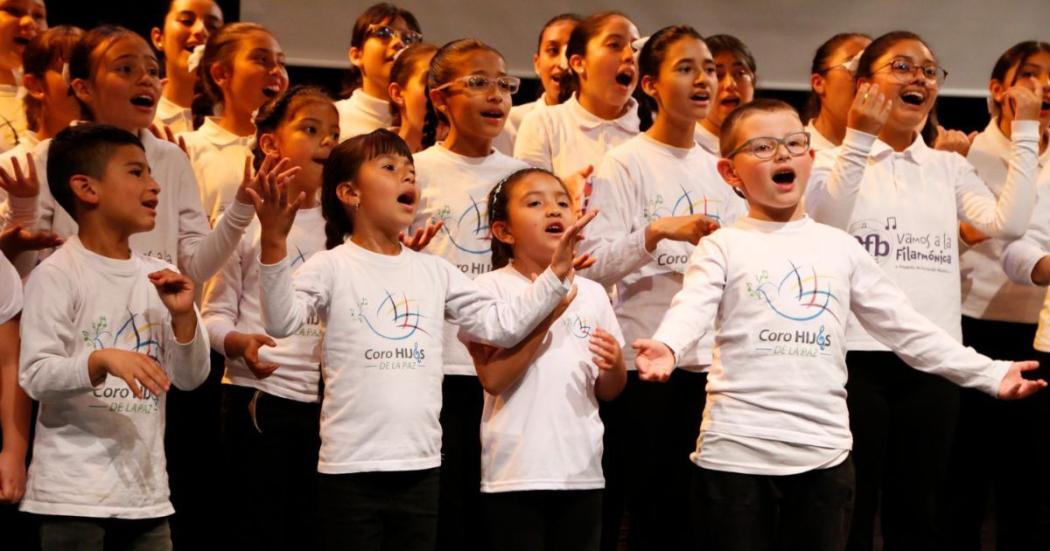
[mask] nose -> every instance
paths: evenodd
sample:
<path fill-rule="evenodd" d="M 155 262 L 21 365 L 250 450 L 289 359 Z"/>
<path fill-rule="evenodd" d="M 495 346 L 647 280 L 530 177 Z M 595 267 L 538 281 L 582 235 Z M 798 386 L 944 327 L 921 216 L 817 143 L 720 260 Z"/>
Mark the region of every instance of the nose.
<path fill-rule="evenodd" d="M 198 19 L 195 23 L 191 29 L 191 35 L 198 40 L 198 42 L 202 43 L 207 40 L 208 35 L 209 37 L 209 32 L 207 28 L 204 23 L 204 19 Z"/>
<path fill-rule="evenodd" d="M 153 192 L 158 195 L 161 193 L 161 188 L 158 182 L 151 175 L 149 178 L 149 183 L 148 190 Z"/>
<path fill-rule="evenodd" d="M 775 160 L 780 161 L 784 161 L 788 160 L 791 156 L 790 152 L 788 151 L 786 143 L 782 142 L 778 142 L 777 145 L 774 157 Z"/>
<path fill-rule="evenodd" d="M 737 89 L 736 82 L 731 73 L 727 72 L 723 77 L 718 80 L 719 87 L 726 90 L 733 90 Z"/>

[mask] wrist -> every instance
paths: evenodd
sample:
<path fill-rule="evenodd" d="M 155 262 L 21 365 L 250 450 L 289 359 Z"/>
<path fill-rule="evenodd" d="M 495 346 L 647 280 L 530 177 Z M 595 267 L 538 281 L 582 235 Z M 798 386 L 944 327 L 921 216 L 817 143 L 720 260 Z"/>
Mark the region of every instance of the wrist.
<path fill-rule="evenodd" d="M 644 245 L 647 252 L 652 253 L 656 248 L 659 243 L 665 236 L 653 223 L 651 223 L 645 227 Z"/>
<path fill-rule="evenodd" d="M 230 331 L 226 336 L 223 344 L 226 357 L 231 360 L 239 358 L 243 356 L 244 346 L 243 334 L 236 331 Z"/>
<path fill-rule="evenodd" d="M 186 344 L 190 342 L 194 339 L 197 329 L 197 318 L 195 312 L 191 311 L 177 314 L 172 313 L 171 325 L 176 341 L 180 344 Z"/>

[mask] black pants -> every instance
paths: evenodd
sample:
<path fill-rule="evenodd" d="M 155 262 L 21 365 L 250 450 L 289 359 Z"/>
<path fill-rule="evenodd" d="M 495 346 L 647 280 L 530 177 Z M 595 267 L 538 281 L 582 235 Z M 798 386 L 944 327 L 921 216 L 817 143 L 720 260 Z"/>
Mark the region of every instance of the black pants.
<path fill-rule="evenodd" d="M 691 549 L 696 539 L 690 517 L 690 488 L 694 467 L 688 456 L 695 450 L 705 401 L 706 374 L 675 370 L 667 383 L 656 383 L 639 380 L 635 371 L 629 372 L 627 387 L 615 401 L 600 404 L 600 412 L 605 428 L 603 467 L 606 483 L 603 506 L 602 550 L 613 551 L 625 538 L 631 551 L 671 551 Z M 626 535 L 622 529 L 621 521 L 625 510 L 627 514 Z"/>
<path fill-rule="evenodd" d="M 785 476 L 749 475 L 696 468 L 694 487 L 697 519 L 703 549 L 717 551 L 840 551 L 845 547 L 854 498 L 854 470 L 849 458 L 836 467 Z"/>
<path fill-rule="evenodd" d="M 480 426 L 483 407 L 483 390 L 477 377 L 472 376 L 453 375 L 443 377 L 443 404 L 440 419 L 443 432 L 442 445 L 442 461 L 440 489 L 440 515 L 438 527 L 438 551 L 479 551 L 487 549 L 487 538 L 478 521 L 481 516 L 480 496 L 481 462 Z"/>
<path fill-rule="evenodd" d="M 251 388 L 233 385 L 223 385 L 223 438 L 227 505 L 223 532 L 229 536 L 228 548 L 265 550 L 297 549 L 310 550 L 318 548 L 317 527 L 317 465 L 320 442 L 319 433 L 320 404 L 295 401 L 271 395 Z"/>
<path fill-rule="evenodd" d="M 433 551 L 436 541 L 438 506 L 439 468 L 418 471 L 374 472 L 337 475 L 319 474 L 319 502 L 324 548 L 331 551 Z"/>
<path fill-rule="evenodd" d="M 39 519 L 40 525 L 41 547 L 43 551 L 170 551 L 172 547 L 171 535 L 167 518 L 142 519 L 93 518 L 40 515 Z"/>
<path fill-rule="evenodd" d="M 938 539 L 938 522 L 943 504 L 941 495 L 958 411 L 958 387 L 947 380 L 912 369 L 891 352 L 849 352 L 846 359 L 849 372 L 847 387 L 851 428 L 854 438 L 853 459 L 856 471 L 856 501 L 848 548 L 852 551 L 870 551 L 874 548 L 875 518 L 881 514 L 881 525 L 885 551 L 936 549 Z"/>
<path fill-rule="evenodd" d="M 949 471 L 948 501 L 944 551 L 979 551 L 990 497 L 994 505 L 996 530 L 995 539 L 997 551 L 1050 549 L 1050 540 L 1046 531 L 1050 507 L 1050 415 L 1050 395 L 1044 391 L 1022 401 L 1001 401 L 974 389 L 962 389 L 957 434 Z M 1040 355 L 1031 347 L 1037 325 L 990 321 L 963 317 L 964 342 L 990 357 L 1009 360 L 1043 359 L 1043 366 L 1034 377 L 1045 378 L 1050 374 L 1047 354 Z"/>
<path fill-rule="evenodd" d="M 600 542 L 602 490 L 556 490 L 552 491 L 526 491 L 484 494 L 482 500 L 492 549 L 503 551 L 598 551 Z"/>

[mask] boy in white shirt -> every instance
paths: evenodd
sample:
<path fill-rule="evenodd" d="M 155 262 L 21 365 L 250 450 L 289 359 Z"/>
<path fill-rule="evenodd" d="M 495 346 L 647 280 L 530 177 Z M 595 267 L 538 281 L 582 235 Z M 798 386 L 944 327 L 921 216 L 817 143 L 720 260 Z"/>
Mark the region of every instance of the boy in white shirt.
<path fill-rule="evenodd" d="M 40 402 L 33 455 L 21 510 L 39 515 L 43 550 L 125 548 L 159 550 L 172 548 L 167 518 L 172 513 L 164 455 L 165 393 L 172 383 L 187 391 L 203 383 L 209 370 L 208 341 L 194 304 L 194 284 L 164 261 L 130 251 L 129 237 L 154 229 L 160 186 L 152 179 L 142 143 L 131 133 L 108 125 L 85 124 L 65 129 L 52 140 L 48 162 L 50 194 L 78 222 L 78 234 L 35 269 L 26 286 L 19 382 L 28 395 Z"/>
<path fill-rule="evenodd" d="M 639 373 L 645 379 L 666 380 L 683 352 L 702 335 L 713 317 L 717 333 L 707 390 L 708 400 L 693 462 L 699 466 L 694 485 L 694 504 L 705 549 L 843 549 L 848 535 L 854 489 L 849 418 L 846 403 L 845 328 L 851 312 L 872 335 L 916 368 L 1006 399 L 1023 398 L 1046 386 L 1046 381 L 1024 379 L 1022 373 L 1037 368 L 1037 362 L 997 362 L 959 345 L 950 335 L 917 312 L 854 238 L 839 230 L 807 219 L 801 201 L 814 157 L 800 119 L 789 105 L 774 100 L 757 100 L 733 112 L 722 125 L 720 172 L 725 180 L 746 196 L 750 215 L 702 240 L 691 258 L 684 283 L 652 340 L 635 340 Z"/>

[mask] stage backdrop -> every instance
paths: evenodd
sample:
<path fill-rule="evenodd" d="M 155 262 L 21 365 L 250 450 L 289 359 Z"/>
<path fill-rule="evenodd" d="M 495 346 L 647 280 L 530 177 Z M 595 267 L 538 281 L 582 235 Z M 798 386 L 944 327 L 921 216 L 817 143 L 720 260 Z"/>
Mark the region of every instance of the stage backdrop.
<path fill-rule="evenodd" d="M 535 49 L 539 27 L 551 16 L 569 10 L 586 13 L 601 9 L 619 9 L 632 17 L 643 36 L 671 23 L 692 24 L 701 34 L 731 33 L 751 46 L 759 65 L 759 87 L 769 89 L 808 90 L 809 62 L 818 44 L 838 31 L 862 31 L 874 36 L 891 30 L 904 29 L 916 32 L 926 39 L 950 74 L 943 95 L 984 96 L 991 68 L 1000 53 L 1018 41 L 1035 38 L 1050 41 L 1050 3 L 1046 0 L 862 0 L 858 2 L 834 0 L 618 0 L 565 2 L 556 0 L 400 0 L 395 3 L 412 11 L 420 21 L 427 41 L 439 44 L 461 37 L 476 37 L 496 47 L 506 56 L 511 74 L 532 76 L 531 56 Z M 372 1 L 320 0 L 241 0 L 241 19 L 263 23 L 274 30 L 294 65 L 319 67 L 345 67 L 352 21 Z"/>

